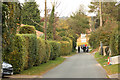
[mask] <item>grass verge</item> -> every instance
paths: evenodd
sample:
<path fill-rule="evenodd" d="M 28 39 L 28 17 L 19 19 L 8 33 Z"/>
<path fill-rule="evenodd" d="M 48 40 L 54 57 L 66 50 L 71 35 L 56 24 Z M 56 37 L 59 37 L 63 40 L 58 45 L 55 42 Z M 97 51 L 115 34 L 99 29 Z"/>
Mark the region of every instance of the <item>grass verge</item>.
<path fill-rule="evenodd" d="M 103 56 L 99 55 L 99 52 L 97 52 L 96 54 L 95 52 L 95 57 L 96 59 L 106 71 L 108 75 L 120 73 L 119 69 L 118 71 L 118 66 L 120 66 L 120 64 L 111 65 L 107 65 L 108 60 L 108 56 Z"/>
<path fill-rule="evenodd" d="M 59 57 L 55 60 L 51 60 L 46 63 L 42 64 L 39 66 L 34 67 L 27 69 L 29 70 L 25 70 L 19 74 L 24 75 L 41 75 L 45 73 L 49 70 L 53 68 L 62 63 L 65 59 L 66 58 Z"/>

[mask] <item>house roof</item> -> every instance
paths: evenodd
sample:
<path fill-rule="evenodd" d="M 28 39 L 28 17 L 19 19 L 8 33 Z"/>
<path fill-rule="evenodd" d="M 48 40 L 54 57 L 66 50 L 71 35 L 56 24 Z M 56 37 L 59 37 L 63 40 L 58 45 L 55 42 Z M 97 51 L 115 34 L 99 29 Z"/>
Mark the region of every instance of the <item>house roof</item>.
<path fill-rule="evenodd" d="M 37 37 L 39 37 L 44 34 L 44 33 L 37 30 L 36 31 Z"/>

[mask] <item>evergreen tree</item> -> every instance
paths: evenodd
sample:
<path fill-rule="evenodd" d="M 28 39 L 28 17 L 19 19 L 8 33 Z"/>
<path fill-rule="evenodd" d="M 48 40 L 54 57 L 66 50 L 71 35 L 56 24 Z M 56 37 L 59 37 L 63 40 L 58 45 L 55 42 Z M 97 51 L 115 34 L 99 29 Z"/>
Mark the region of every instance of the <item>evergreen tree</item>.
<path fill-rule="evenodd" d="M 49 23 L 47 31 L 47 39 L 52 39 L 53 41 L 54 38 L 53 33 L 54 29 L 53 31 L 54 27 L 55 19 L 54 11 L 55 13 L 55 6 L 53 4 L 53 6 L 49 20 Z"/>
<path fill-rule="evenodd" d="M 43 28 L 40 22 L 40 10 L 37 8 L 39 7 L 35 1 L 36 0 L 31 0 L 34 2 L 30 2 L 30 0 L 25 0 L 25 3 L 23 5 L 22 15 L 23 21 L 22 23 L 24 24 L 31 25 L 35 26 L 36 29 L 43 32 Z"/>
<path fill-rule="evenodd" d="M 70 27 L 69 28 L 75 31 L 76 34 L 80 35 L 80 33 L 86 33 L 86 29 L 89 29 L 89 21 L 87 17 L 84 13 L 84 11 L 83 13 L 80 9 L 79 11 L 73 14 L 68 21 L 68 23 Z"/>

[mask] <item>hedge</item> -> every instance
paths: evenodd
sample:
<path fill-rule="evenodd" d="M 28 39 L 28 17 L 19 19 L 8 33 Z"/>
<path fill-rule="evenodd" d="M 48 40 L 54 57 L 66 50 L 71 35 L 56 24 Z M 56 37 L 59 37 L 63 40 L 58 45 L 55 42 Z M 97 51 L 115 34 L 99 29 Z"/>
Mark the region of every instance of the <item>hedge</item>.
<path fill-rule="evenodd" d="M 28 67 L 31 67 L 35 65 L 37 53 L 37 36 L 34 34 L 20 34 L 26 39 L 27 43 L 26 41 L 27 46 L 26 46 L 28 54 L 29 52 L 28 57 Z M 22 43 L 21 42 L 21 44 L 22 44 Z M 24 44 L 23 43 L 23 45 L 24 45 Z"/>
<path fill-rule="evenodd" d="M 40 39 L 42 38 L 37 38 L 37 58 L 36 65 L 39 65 L 44 62 L 44 58 L 46 51 L 45 46 L 46 48 L 44 40 Z"/>
<path fill-rule="evenodd" d="M 14 52 L 12 52 L 7 56 L 8 58 L 8 63 L 12 64 L 13 65 L 14 73 L 18 73 L 24 70 L 24 68 L 27 68 L 28 60 L 28 53 L 26 47 L 27 46 L 26 42 L 27 42 L 23 36 L 18 34 L 15 36 L 14 42 L 14 46 L 12 47 L 13 51 Z"/>
<path fill-rule="evenodd" d="M 62 56 L 70 54 L 71 50 L 70 51 L 71 48 L 70 43 L 67 41 L 60 41 L 61 44 L 60 53 Z"/>
<path fill-rule="evenodd" d="M 50 45 L 47 40 L 46 42 L 45 40 L 45 47 L 46 51 L 45 55 L 44 60 L 45 63 L 49 61 L 50 57 L 51 49 Z"/>
<path fill-rule="evenodd" d="M 43 63 L 45 63 L 49 61 L 50 60 L 55 60 L 56 58 L 61 56 L 62 55 L 66 55 L 70 54 L 70 53 L 72 50 L 72 41 L 71 39 L 67 37 L 63 37 L 63 40 L 65 41 L 48 41 L 37 37 L 34 31 L 35 31 L 34 27 L 28 26 L 24 26 L 19 29 L 21 30 L 20 33 L 22 34 L 17 34 L 15 35 L 15 39 L 13 39 L 12 49 L 10 53 L 6 54 L 4 59 L 9 63 L 13 65 L 14 71 L 14 73 L 19 73 L 25 69 L 27 69 L 33 66 L 37 66 Z"/>
<path fill-rule="evenodd" d="M 36 30 L 34 26 L 27 25 L 23 25 L 25 26 L 20 27 L 19 34 L 36 34 Z"/>
<path fill-rule="evenodd" d="M 51 45 L 51 49 L 50 60 L 54 60 L 59 56 L 60 50 L 60 44 L 58 42 L 54 41 L 49 41 L 50 45 Z"/>
<path fill-rule="evenodd" d="M 68 41 L 70 46 L 68 47 L 71 53 L 73 47 L 73 43 L 71 39 L 67 37 L 63 36 L 62 39 L 64 41 Z"/>
<path fill-rule="evenodd" d="M 118 33 L 120 30 L 118 29 L 118 27 L 115 28 L 113 31 L 110 39 L 110 49 L 111 49 L 111 54 L 112 54 L 112 56 L 115 56 L 115 55 L 120 55 L 120 52 L 119 52 L 119 46 L 120 46 L 119 42 L 120 34 Z M 118 30 L 119 30 L 119 31 Z"/>

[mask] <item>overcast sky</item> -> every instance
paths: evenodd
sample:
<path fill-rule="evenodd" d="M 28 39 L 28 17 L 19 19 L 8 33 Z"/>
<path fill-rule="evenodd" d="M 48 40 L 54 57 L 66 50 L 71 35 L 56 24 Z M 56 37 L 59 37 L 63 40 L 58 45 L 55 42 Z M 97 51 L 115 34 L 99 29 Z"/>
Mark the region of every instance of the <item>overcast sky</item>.
<path fill-rule="evenodd" d="M 79 8 L 79 7 L 81 4 L 84 5 L 86 10 L 88 11 L 89 10 L 88 5 L 90 4 L 91 0 L 55 0 L 56 1 L 61 4 L 56 8 L 56 12 L 58 12 L 58 16 L 62 17 L 65 16 L 65 17 L 68 16 L 68 17 L 73 13 L 71 12 L 76 12 Z M 43 18 L 44 14 L 44 7 L 45 5 L 44 4 L 45 0 L 35 0 L 39 6 L 39 8 L 41 12 L 40 16 L 41 15 Z M 52 3 L 54 0 L 47 0 L 47 8 L 51 9 L 52 7 L 51 1 Z M 88 16 L 93 16 L 96 14 L 91 14 L 87 13 Z M 23 0 L 18 0 L 22 3 L 25 1 Z"/>

